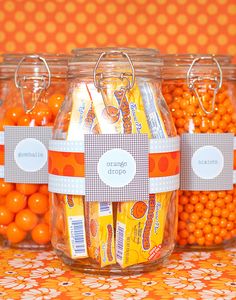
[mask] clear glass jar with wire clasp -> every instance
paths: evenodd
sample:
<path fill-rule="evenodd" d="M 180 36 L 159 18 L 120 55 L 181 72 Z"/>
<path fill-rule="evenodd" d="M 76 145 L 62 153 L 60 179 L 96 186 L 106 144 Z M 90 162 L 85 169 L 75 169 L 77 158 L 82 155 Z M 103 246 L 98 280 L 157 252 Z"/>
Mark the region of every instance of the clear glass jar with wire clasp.
<path fill-rule="evenodd" d="M 68 55 L 32 54 L 16 54 L 5 54 L 0 66 L 1 86 L 0 127 L 1 143 L 0 147 L 1 153 L 0 204 L 0 240 L 4 246 L 40 249 L 50 246 L 50 230 L 49 226 L 50 216 L 49 208 L 50 204 L 47 182 L 47 147 L 53 124 L 61 105 L 64 100 L 67 85 Z"/>
<path fill-rule="evenodd" d="M 77 49 L 72 52 L 74 56 L 69 65 L 70 84 L 63 109 L 59 114 L 54 127 L 53 139 L 49 147 L 50 158 L 49 173 L 49 189 L 52 193 L 52 210 L 53 220 L 52 245 L 59 257 L 68 265 L 80 271 L 98 274 L 132 274 L 154 270 L 167 260 L 175 245 L 176 221 L 176 206 L 178 183 L 178 164 L 179 158 L 178 141 L 168 108 L 161 94 L 158 76 L 162 62 L 157 57 L 157 51 L 150 49 L 112 48 Z M 135 172 L 140 169 L 146 174 L 136 187 L 135 192 L 139 193 L 146 185 L 145 176 L 150 177 L 151 187 L 147 192 L 147 198 L 133 198 L 129 196 L 133 190 L 129 185 L 135 183 Z M 154 152 L 144 155 L 142 139 L 147 138 L 147 144 L 154 145 L 168 144 L 163 152 L 158 154 Z M 141 167 L 141 161 L 134 159 L 136 153 L 148 160 L 146 167 Z M 161 180 L 166 188 L 157 190 L 154 182 Z M 122 139 L 134 139 L 123 145 Z M 167 174 L 173 176 L 173 182 L 168 181 Z M 126 193 L 122 188 L 127 186 Z M 136 139 L 140 139 L 140 143 L 136 143 Z"/>
<path fill-rule="evenodd" d="M 235 87 L 236 73 L 236 67 L 230 63 L 231 57 L 222 55 L 189 55 L 172 55 L 163 56 L 164 64 L 162 74 L 163 79 L 162 90 L 163 95 L 169 107 L 178 133 L 181 137 L 181 179 L 179 196 L 177 244 L 181 249 L 192 250 L 205 250 L 229 247 L 235 244 L 236 230 L 236 222 L 235 208 L 236 201 L 235 178 L 234 137 L 236 133 Z"/>

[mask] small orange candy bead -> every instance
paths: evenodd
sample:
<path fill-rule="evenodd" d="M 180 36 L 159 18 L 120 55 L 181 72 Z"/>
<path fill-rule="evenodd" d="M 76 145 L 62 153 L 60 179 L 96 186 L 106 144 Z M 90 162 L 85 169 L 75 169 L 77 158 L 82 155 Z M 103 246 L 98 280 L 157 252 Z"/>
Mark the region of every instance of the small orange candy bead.
<path fill-rule="evenodd" d="M 202 203 L 197 203 L 195 206 L 195 211 L 198 212 L 202 212 L 204 208 L 204 207 Z"/>

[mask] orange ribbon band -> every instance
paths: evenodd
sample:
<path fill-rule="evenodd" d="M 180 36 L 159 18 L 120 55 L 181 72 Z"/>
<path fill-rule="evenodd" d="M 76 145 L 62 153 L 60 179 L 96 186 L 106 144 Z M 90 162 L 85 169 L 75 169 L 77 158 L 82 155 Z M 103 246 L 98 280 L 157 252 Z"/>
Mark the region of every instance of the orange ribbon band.
<path fill-rule="evenodd" d="M 48 158 L 48 165 L 49 173 L 54 175 L 74 177 L 85 177 L 84 164 L 84 153 L 62 152 L 53 151 L 49 151 Z M 164 153 L 153 153 L 149 154 L 149 178 L 159 177 L 163 177 L 176 175 L 179 173 L 180 159 L 180 151 Z"/>
<path fill-rule="evenodd" d="M 49 158 L 48 162 L 49 168 L 49 173 L 51 174 L 65 176 L 69 176 L 84 177 L 84 153 L 71 153 L 65 152 L 49 151 Z M 179 151 L 175 151 L 177 152 L 163 153 L 156 154 L 158 153 L 149 154 L 149 177 L 159 177 L 175 175 L 179 173 L 179 160 L 180 158 Z M 0 145 L 0 165 L 4 166 L 4 145 Z M 234 150 L 234 160 L 233 169 L 236 170 L 236 150 Z"/>
<path fill-rule="evenodd" d="M 4 145 L 0 145 L 0 165 L 4 165 Z"/>

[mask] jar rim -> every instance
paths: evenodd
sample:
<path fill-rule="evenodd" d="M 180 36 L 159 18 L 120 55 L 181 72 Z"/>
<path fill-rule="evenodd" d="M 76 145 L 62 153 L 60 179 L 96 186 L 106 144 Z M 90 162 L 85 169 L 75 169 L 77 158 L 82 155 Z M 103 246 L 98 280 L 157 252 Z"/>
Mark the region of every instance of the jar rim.
<path fill-rule="evenodd" d="M 176 65 L 183 64 L 191 64 L 195 58 L 201 58 L 205 59 L 205 63 L 207 63 L 206 57 L 207 58 L 211 59 L 212 58 L 216 58 L 219 63 L 224 64 L 222 63 L 227 64 L 232 62 L 233 56 L 225 54 L 210 54 L 202 53 L 198 54 L 190 53 L 182 53 L 178 54 L 159 54 L 159 56 L 163 61 L 164 65 L 169 64 L 171 65 L 176 64 Z"/>
<path fill-rule="evenodd" d="M 29 53 L 18 52 L 14 53 L 5 53 L 1 54 L 2 62 L 12 62 L 12 65 L 15 61 L 16 65 L 25 55 L 25 57 L 38 56 L 45 58 L 49 63 L 57 63 L 66 62 L 70 59 L 71 55 L 70 54 L 62 53 L 55 53 L 57 54 L 49 53 L 43 53 L 45 52 L 39 53 Z M 38 63 L 38 61 L 35 61 L 35 63 Z"/>
<path fill-rule="evenodd" d="M 21 60 L 25 58 L 22 62 L 20 68 L 22 72 L 31 73 L 43 73 L 47 72 L 45 64 L 42 59 L 41 61 L 38 57 L 45 59 L 46 63 L 48 66 L 51 73 L 51 76 L 56 77 L 66 77 L 68 70 L 68 63 L 72 55 L 62 53 L 58 54 L 44 53 L 5 53 L 0 55 L 1 59 L 0 68 L 1 72 L 6 73 L 6 77 L 12 77 L 18 67 Z"/>
<path fill-rule="evenodd" d="M 123 47 L 119 48 L 115 47 L 105 47 L 103 48 L 81 48 L 73 49 L 72 52 L 74 55 L 69 62 L 69 76 L 73 77 L 82 76 L 93 76 L 95 68 L 101 70 L 116 72 L 116 70 L 120 73 L 125 71 L 134 69 L 135 76 L 152 77 L 157 77 L 156 74 L 159 73 L 158 67 L 162 66 L 162 60 L 158 56 L 159 51 L 157 49 L 149 48 L 135 48 L 129 47 L 125 48 Z"/>
<path fill-rule="evenodd" d="M 159 50 L 152 48 L 145 48 L 125 47 L 101 47 L 99 48 L 78 48 L 72 49 L 71 53 L 75 56 L 71 60 L 78 58 L 82 61 L 91 61 L 91 59 L 96 61 L 99 56 L 103 53 L 106 52 L 104 53 L 110 54 L 110 59 L 113 59 L 117 57 L 112 57 L 113 52 L 114 54 L 120 52 L 126 53 L 133 58 L 131 59 L 133 60 L 137 60 L 143 58 L 141 57 L 152 59 L 153 57 L 156 58 L 159 53 Z"/>
<path fill-rule="evenodd" d="M 190 66 L 189 64 L 172 64 L 167 65 L 165 63 L 161 69 L 161 75 L 164 80 L 173 79 L 186 79 Z M 189 75 L 190 77 L 194 77 L 204 75 L 210 75 L 213 73 L 217 75 L 218 74 L 219 76 L 219 71 L 216 65 L 215 64 L 210 67 L 209 68 L 209 64 L 198 64 L 194 66 L 193 67 Z M 220 66 L 222 73 L 223 79 L 232 80 L 236 80 L 236 64 L 220 64 Z"/>

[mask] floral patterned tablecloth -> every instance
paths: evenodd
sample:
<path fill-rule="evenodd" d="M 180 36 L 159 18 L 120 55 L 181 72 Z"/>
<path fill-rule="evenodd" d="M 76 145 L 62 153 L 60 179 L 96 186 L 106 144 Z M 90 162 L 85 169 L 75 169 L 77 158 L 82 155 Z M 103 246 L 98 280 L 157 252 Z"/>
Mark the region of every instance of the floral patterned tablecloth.
<path fill-rule="evenodd" d="M 197 299 L 218 300 L 231 300 L 236 299 L 236 248 L 230 250 L 211 252 L 197 252 L 175 253 L 171 256 L 170 260 L 166 267 L 154 272 L 136 276 L 119 276 L 112 277 L 98 276 L 94 276 L 87 274 L 82 274 L 71 270 L 60 261 L 52 251 L 38 252 L 25 251 L 13 249 L 0 249 L 0 300 L 6 300 L 16 299 L 29 300 L 69 299 L 98 300 L 108 299 L 115 300 L 168 299 L 179 300 L 184 299 L 193 300 Z"/>

